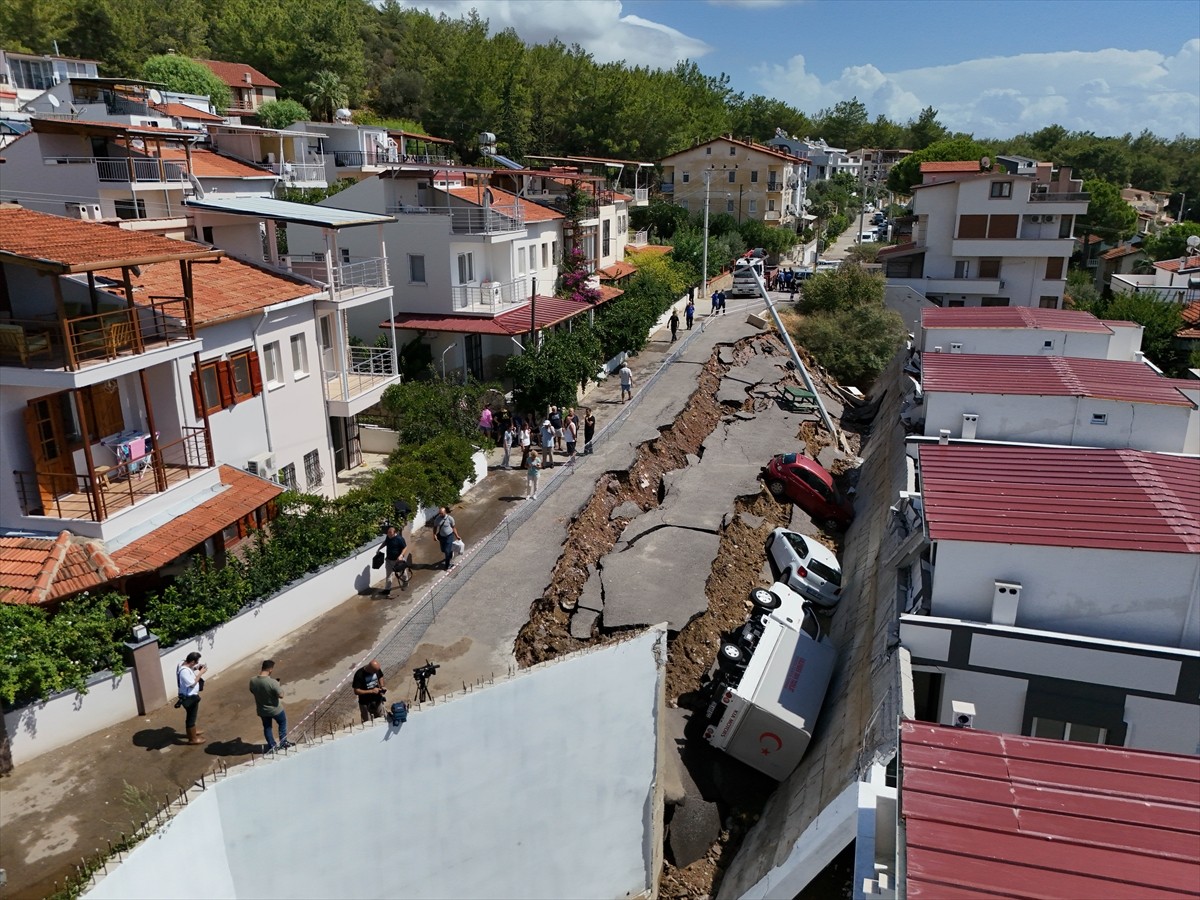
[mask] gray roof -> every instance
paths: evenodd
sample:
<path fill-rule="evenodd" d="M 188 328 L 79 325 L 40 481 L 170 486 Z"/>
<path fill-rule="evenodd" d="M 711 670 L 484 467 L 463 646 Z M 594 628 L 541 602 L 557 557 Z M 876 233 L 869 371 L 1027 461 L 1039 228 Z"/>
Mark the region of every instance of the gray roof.
<path fill-rule="evenodd" d="M 299 224 L 333 228 L 349 227 L 383 223 L 396 221 L 393 216 L 286 201 L 268 197 L 240 196 L 236 197 L 207 197 L 202 199 L 194 197 L 185 200 L 184 205 L 190 208 L 235 215 L 241 215 Z"/>

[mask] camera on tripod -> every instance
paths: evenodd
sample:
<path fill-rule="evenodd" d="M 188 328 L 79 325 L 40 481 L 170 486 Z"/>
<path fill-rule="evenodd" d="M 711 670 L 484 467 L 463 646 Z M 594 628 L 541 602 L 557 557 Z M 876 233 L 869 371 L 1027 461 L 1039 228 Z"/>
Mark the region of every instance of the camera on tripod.
<path fill-rule="evenodd" d="M 414 699 L 417 702 L 424 702 L 433 699 L 428 689 L 427 682 L 435 674 L 439 667 L 439 664 L 433 664 L 427 659 L 426 665 L 417 667 L 412 670 L 417 689 Z"/>

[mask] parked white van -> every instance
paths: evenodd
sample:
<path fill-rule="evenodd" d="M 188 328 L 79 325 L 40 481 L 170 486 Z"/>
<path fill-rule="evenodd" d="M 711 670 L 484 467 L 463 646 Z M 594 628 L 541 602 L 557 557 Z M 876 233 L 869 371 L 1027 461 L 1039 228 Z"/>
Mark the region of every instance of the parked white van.
<path fill-rule="evenodd" d="M 857 242 L 860 243 L 875 243 L 878 239 L 877 233 L 874 231 L 862 231 L 858 237 Z"/>

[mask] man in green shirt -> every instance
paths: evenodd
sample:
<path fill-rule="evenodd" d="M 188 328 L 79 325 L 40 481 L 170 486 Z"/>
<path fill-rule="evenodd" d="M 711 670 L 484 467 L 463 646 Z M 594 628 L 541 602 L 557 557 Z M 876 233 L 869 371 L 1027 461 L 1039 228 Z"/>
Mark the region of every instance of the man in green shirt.
<path fill-rule="evenodd" d="M 279 748 L 285 749 L 293 745 L 287 741 L 287 718 L 281 702 L 282 691 L 280 682 L 273 678 L 274 660 L 263 661 L 260 674 L 249 681 L 249 690 L 255 697 L 257 713 L 262 721 L 266 743 L 266 752 L 272 752 L 276 747 L 273 723 L 279 723 Z"/>

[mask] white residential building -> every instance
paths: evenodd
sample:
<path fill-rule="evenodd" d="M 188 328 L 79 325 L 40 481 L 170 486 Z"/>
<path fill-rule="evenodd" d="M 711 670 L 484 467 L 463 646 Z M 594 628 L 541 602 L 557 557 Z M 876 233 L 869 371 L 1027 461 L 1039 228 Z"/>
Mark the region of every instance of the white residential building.
<path fill-rule="evenodd" d="M 857 179 L 860 175 L 862 160 L 850 153 L 847 149 L 832 147 L 822 139 L 798 139 L 778 132 L 775 137 L 766 142 L 767 146 L 809 161 L 807 177 L 809 182 L 830 180 L 839 173 L 849 174 Z"/>
<path fill-rule="evenodd" d="M 1051 356 L 1010 356 L 949 353 L 933 353 L 922 356 L 924 435 L 933 438 L 944 432 L 969 440 L 1045 443 L 1091 447 L 1125 448 L 1172 453 L 1200 454 L 1200 409 L 1184 388 L 1191 383 L 1167 378 L 1140 362 Z M 1193 395 L 1200 395 L 1200 381 L 1196 381 Z"/>
<path fill-rule="evenodd" d="M 1140 350 L 1143 327 L 1134 322 L 1099 320 L 1090 313 L 1077 310 L 1044 309 L 1025 307 L 999 307 L 995 308 L 926 308 L 922 311 L 920 348 L 924 354 L 937 352 L 1020 356 L 1039 355 L 1132 361 L 1141 361 L 1143 356 Z"/>
<path fill-rule="evenodd" d="M 905 286 L 940 306 L 1023 306 L 1060 309 L 1065 288 L 1068 262 L 1074 246 L 1074 220 L 1087 212 L 1088 196 L 1066 166 L 1055 170 L 1050 163 L 1036 163 L 1036 174 L 1014 174 L 1002 168 L 983 168 L 981 162 L 929 162 L 921 165 L 923 183 L 913 188 L 914 226 L 910 242 L 881 250 L 878 257 L 890 285 Z"/>
<path fill-rule="evenodd" d="M 58 56 L 29 54 L 0 49 L 0 87 L 5 87 L 12 91 L 18 108 L 57 85 L 75 78 L 97 78 L 99 61 Z"/>
<path fill-rule="evenodd" d="M 1164 301 L 1185 304 L 1200 300 L 1200 252 L 1196 252 L 1197 248 L 1191 248 L 1191 252 L 1183 257 L 1155 262 L 1151 274 L 1112 274 L 1109 284 L 1115 294 L 1146 294 Z"/>

